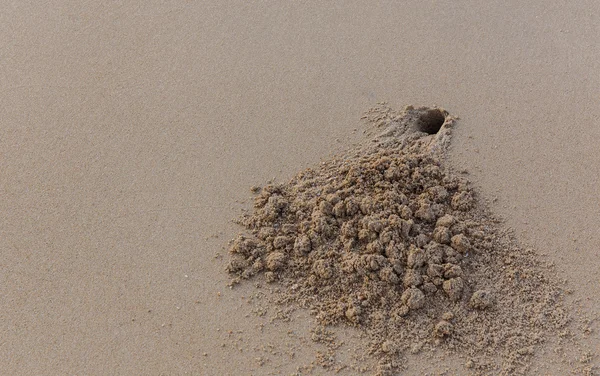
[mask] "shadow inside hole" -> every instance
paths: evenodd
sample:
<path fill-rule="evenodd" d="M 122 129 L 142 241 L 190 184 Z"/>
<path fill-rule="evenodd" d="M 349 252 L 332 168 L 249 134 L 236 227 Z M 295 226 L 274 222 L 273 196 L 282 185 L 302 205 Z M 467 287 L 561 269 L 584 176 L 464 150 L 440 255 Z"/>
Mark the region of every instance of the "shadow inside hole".
<path fill-rule="evenodd" d="M 417 130 L 429 134 L 436 134 L 441 128 L 445 121 L 445 115 L 442 110 L 436 109 L 432 109 L 427 111 L 421 115 L 417 124 L 416 125 Z"/>

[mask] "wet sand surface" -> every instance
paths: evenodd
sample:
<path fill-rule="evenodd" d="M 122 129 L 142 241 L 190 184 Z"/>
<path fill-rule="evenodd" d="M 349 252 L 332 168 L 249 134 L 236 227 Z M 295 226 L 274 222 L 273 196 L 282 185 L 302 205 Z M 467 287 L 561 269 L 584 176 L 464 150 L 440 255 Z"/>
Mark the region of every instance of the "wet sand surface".
<path fill-rule="evenodd" d="M 270 320 L 276 310 L 263 304 L 251 283 L 229 290 L 224 247 L 239 229 L 230 220 L 251 206 L 249 187 L 272 179 L 287 180 L 296 172 L 362 140 L 361 113 L 382 100 L 398 108 L 406 104 L 440 105 L 459 117 L 451 149 L 451 161 L 463 170 L 523 243 L 532 245 L 556 264 L 560 276 L 567 280 L 573 311 L 593 319 L 599 314 L 600 212 L 597 196 L 600 179 L 599 125 L 600 69 L 600 6 L 595 2 L 429 2 L 364 2 L 287 4 L 160 1 L 109 3 L 60 1 L 50 7 L 35 3 L 18 2 L 0 5 L 0 153 L 0 246 L 2 251 L 0 374 L 115 374 L 288 375 L 311 363 L 324 346 L 310 340 L 313 320 L 307 312 L 295 311 L 293 321 Z M 420 374 L 426 369 L 460 374 L 464 360 L 436 356 L 411 359 L 408 374 Z M 551 346 L 536 357 L 537 374 L 563 375 L 586 364 L 564 362 Z M 347 343 L 336 361 L 351 361 L 355 332 L 340 329 Z M 589 349 L 600 348 L 596 330 L 581 341 Z"/>

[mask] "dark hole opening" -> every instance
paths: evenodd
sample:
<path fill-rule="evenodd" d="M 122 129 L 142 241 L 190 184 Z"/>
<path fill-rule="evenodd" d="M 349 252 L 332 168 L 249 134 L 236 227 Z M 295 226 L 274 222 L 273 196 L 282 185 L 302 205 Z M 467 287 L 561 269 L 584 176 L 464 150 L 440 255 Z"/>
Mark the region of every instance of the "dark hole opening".
<path fill-rule="evenodd" d="M 433 134 L 437 133 L 445 122 L 445 114 L 441 110 L 437 109 L 431 109 L 426 112 L 422 115 L 420 117 L 417 127 L 418 130 L 429 134 Z"/>

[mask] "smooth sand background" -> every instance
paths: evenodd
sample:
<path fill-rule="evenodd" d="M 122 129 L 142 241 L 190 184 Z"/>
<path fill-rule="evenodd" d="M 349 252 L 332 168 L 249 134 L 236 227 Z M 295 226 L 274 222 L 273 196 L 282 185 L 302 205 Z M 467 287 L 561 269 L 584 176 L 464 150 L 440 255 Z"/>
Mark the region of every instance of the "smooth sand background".
<path fill-rule="evenodd" d="M 287 331 L 305 336 L 312 320 L 306 318 L 259 328 L 266 320 L 253 314 L 242 298 L 253 291 L 251 284 L 230 292 L 226 286 L 225 261 L 214 256 L 238 229 L 228 221 L 250 205 L 248 187 L 273 178 L 286 179 L 298 170 L 361 139 L 360 113 L 381 100 L 394 106 L 438 104 L 461 118 L 452 149 L 453 162 L 466 169 L 486 197 L 498 199 L 493 206 L 521 236 L 553 259 L 590 316 L 600 311 L 600 207 L 598 199 L 600 176 L 600 4 L 596 1 L 364 1 L 324 2 L 190 1 L 59 1 L 48 3 L 20 1 L 0 3 L 0 374 L 201 374 L 205 375 L 289 373 L 312 360 L 317 346 L 307 341 L 291 360 L 285 354 L 271 355 L 261 368 L 255 358 L 267 353 L 253 349 L 270 344 L 283 352 L 299 343 Z M 549 351 L 538 360 L 550 374 L 561 375 L 568 369 Z M 596 331 L 588 346 L 600 347 Z"/>

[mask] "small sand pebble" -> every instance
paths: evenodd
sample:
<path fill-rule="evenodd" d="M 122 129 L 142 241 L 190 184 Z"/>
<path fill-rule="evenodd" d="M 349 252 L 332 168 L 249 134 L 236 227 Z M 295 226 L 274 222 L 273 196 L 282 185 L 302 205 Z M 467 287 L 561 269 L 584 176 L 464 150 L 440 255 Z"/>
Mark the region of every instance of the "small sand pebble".
<path fill-rule="evenodd" d="M 469 239 L 463 234 L 459 234 L 454 236 L 451 238 L 451 244 L 454 249 L 464 254 L 470 250 L 471 246 Z"/>
<path fill-rule="evenodd" d="M 286 258 L 285 254 L 284 254 L 280 252 L 274 252 L 270 254 L 269 254 L 266 259 L 266 267 L 271 271 L 275 271 L 283 267 L 285 263 Z"/>
<path fill-rule="evenodd" d="M 491 307 L 493 303 L 492 298 L 492 293 L 488 290 L 478 290 L 473 293 L 469 303 L 472 308 L 483 310 Z"/>
<path fill-rule="evenodd" d="M 443 320 L 440 320 L 435 326 L 434 331 L 434 335 L 437 337 L 441 338 L 449 336 L 452 332 L 453 328 L 452 324 L 447 321 Z"/>
<path fill-rule="evenodd" d="M 422 308 L 425 302 L 425 296 L 421 290 L 417 288 L 409 288 L 403 293 L 401 298 L 403 303 L 412 310 L 416 310 Z"/>
<path fill-rule="evenodd" d="M 441 244 L 450 244 L 451 234 L 448 228 L 441 226 L 437 227 L 436 227 L 433 233 L 433 240 Z"/>
<path fill-rule="evenodd" d="M 456 221 L 454 217 L 452 215 L 446 214 L 438 219 L 436 223 L 436 226 L 440 227 L 450 228 Z"/>
<path fill-rule="evenodd" d="M 462 292 L 464 288 L 464 282 L 462 278 L 458 277 L 447 280 L 443 282 L 443 288 L 444 290 L 452 301 L 456 301 L 460 299 L 462 295 Z"/>

